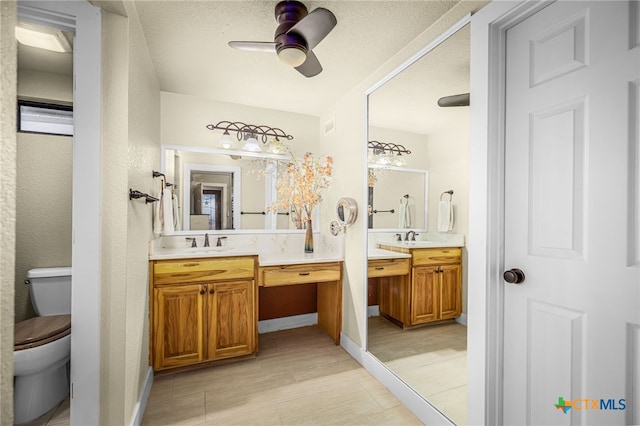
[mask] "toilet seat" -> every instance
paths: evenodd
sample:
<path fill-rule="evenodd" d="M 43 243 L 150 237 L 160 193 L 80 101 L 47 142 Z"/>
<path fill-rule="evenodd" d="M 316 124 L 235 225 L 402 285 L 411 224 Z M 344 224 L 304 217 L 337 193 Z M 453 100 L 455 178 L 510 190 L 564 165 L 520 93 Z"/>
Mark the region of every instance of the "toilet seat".
<path fill-rule="evenodd" d="M 38 347 L 59 339 L 70 334 L 71 328 L 71 314 L 58 315 L 38 317 L 34 317 L 20 322 L 15 325 L 15 338 L 14 351 L 18 351 L 31 348 Z"/>

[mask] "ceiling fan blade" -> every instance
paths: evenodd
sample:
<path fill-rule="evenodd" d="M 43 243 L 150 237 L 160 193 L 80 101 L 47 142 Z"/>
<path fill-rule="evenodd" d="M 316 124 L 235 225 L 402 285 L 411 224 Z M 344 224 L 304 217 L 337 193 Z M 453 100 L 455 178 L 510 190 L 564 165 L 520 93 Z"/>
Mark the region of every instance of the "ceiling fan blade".
<path fill-rule="evenodd" d="M 294 68 L 308 78 L 318 75 L 323 69 L 318 59 L 314 53 L 309 50 L 305 61 L 302 65 Z"/>
<path fill-rule="evenodd" d="M 443 107 L 470 106 L 470 96 L 469 92 L 464 94 L 461 94 L 443 97 L 438 100 L 438 106 Z"/>
<path fill-rule="evenodd" d="M 271 53 L 275 53 L 277 44 L 274 42 L 264 42 L 242 41 L 231 41 L 227 44 L 233 48 L 246 51 L 254 51 Z"/>
<path fill-rule="evenodd" d="M 310 50 L 317 46 L 337 24 L 337 20 L 334 14 L 329 10 L 322 8 L 317 8 L 312 11 L 287 31 L 287 33 L 295 33 L 302 36 L 306 40 L 308 50 Z"/>

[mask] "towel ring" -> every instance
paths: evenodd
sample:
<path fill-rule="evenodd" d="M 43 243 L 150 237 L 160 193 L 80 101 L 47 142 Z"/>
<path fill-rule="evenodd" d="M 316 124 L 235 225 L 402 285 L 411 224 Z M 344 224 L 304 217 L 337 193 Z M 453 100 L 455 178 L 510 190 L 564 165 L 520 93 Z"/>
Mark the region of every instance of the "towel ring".
<path fill-rule="evenodd" d="M 453 190 L 450 190 L 443 192 L 440 197 L 440 201 L 443 201 L 443 197 L 445 194 L 449 194 L 450 198 L 450 203 L 452 200 L 452 196 L 454 192 Z"/>

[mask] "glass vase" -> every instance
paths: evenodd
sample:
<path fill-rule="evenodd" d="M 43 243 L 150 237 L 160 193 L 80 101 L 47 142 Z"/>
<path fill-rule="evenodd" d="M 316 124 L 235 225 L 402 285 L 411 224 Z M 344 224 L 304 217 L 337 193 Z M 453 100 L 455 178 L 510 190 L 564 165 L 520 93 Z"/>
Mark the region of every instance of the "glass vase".
<path fill-rule="evenodd" d="M 313 236 L 312 219 L 308 219 L 306 222 L 305 246 L 305 253 L 313 253 L 314 251 Z"/>

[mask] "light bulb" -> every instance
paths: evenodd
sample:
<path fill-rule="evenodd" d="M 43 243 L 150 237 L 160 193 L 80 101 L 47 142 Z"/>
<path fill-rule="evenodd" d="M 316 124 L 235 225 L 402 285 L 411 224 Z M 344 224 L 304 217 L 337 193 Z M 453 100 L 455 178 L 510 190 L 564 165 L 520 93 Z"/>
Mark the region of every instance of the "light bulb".
<path fill-rule="evenodd" d="M 257 140 L 254 135 L 251 135 L 245 142 L 242 148 L 243 150 L 248 151 L 255 152 L 259 152 L 261 151 L 261 147 L 259 145 Z"/>
<path fill-rule="evenodd" d="M 305 51 L 297 47 L 293 46 L 282 49 L 277 52 L 278 57 L 280 61 L 288 65 L 293 67 L 297 67 L 303 64 L 306 59 L 306 55 Z"/>
<path fill-rule="evenodd" d="M 223 149 L 229 149 L 233 147 L 233 141 L 230 135 L 226 129 L 225 131 L 221 137 L 219 143 L 219 147 Z"/>
<path fill-rule="evenodd" d="M 399 167 L 405 166 L 406 165 L 406 161 L 404 159 L 401 154 L 397 154 L 397 155 L 393 160 L 393 165 Z"/>

